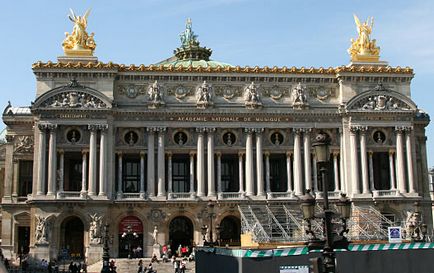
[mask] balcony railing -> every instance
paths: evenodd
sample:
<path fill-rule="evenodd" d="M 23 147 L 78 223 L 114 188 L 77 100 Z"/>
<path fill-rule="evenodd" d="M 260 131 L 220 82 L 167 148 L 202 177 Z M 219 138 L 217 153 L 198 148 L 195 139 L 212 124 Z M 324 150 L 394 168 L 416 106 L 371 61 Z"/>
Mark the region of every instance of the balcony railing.
<path fill-rule="evenodd" d="M 64 192 L 59 192 L 58 197 L 62 198 L 63 199 L 81 199 L 81 198 L 85 199 L 86 197 L 85 195 L 81 195 L 83 194 L 79 191 L 62 191 Z"/>
<path fill-rule="evenodd" d="M 168 194 L 168 199 L 171 200 L 191 200 L 195 199 L 195 194 L 190 192 L 173 192 Z"/>
<path fill-rule="evenodd" d="M 245 196 L 245 194 L 241 192 L 221 192 L 219 193 L 218 194 L 218 199 L 243 199 Z"/>
<path fill-rule="evenodd" d="M 373 197 L 395 197 L 400 196 L 398 190 L 374 190 L 373 193 Z"/>
<path fill-rule="evenodd" d="M 267 195 L 267 199 L 284 199 L 293 198 L 294 196 L 295 195 L 291 192 L 268 192 Z"/>

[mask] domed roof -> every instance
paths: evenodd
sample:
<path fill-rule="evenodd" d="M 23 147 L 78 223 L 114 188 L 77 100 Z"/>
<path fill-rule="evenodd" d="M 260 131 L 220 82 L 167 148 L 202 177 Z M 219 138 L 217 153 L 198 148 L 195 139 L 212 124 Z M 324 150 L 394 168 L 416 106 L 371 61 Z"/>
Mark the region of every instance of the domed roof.
<path fill-rule="evenodd" d="M 197 39 L 198 36 L 193 32 L 191 19 L 187 19 L 186 28 L 180 35 L 181 42 L 181 46 L 174 51 L 174 56 L 162 61 L 155 64 L 155 65 L 159 66 L 163 65 L 169 67 L 169 66 L 178 67 L 212 67 L 210 68 L 219 67 L 233 67 L 232 65 L 225 63 L 217 61 L 212 60 L 209 58 L 212 54 L 212 50 L 208 48 L 200 46 L 200 43 Z"/>

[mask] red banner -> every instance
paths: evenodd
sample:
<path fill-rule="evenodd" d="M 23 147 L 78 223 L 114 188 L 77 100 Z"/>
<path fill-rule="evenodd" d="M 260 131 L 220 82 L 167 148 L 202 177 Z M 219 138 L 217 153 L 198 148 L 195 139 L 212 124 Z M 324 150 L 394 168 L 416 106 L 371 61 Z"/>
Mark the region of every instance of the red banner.
<path fill-rule="evenodd" d="M 143 225 L 140 219 L 134 216 L 128 216 L 124 218 L 123 218 L 120 223 L 119 226 L 119 234 L 121 234 L 125 232 L 127 232 L 129 225 L 131 228 L 132 232 L 137 232 L 135 233 L 142 234 L 143 232 Z"/>

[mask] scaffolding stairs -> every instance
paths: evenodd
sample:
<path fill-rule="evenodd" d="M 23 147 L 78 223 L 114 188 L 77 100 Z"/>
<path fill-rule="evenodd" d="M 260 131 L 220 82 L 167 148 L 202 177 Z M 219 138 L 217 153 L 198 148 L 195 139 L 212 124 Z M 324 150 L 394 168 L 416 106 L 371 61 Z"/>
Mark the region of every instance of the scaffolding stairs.
<path fill-rule="evenodd" d="M 248 205 L 239 205 L 238 208 L 241 216 L 242 234 L 251 233 L 253 241 L 260 243 L 283 242 L 302 242 L 308 240 L 306 232 L 307 228 L 307 224 L 303 219 L 300 208 L 296 205 L 254 204 Z M 379 240 L 387 238 L 387 226 L 392 226 L 396 224 L 388 219 L 372 206 L 360 206 L 352 205 L 352 216 L 348 221 L 349 232 L 347 236 L 350 240 Z M 311 222 L 312 229 L 318 238 L 322 239 L 323 229 L 323 223 L 321 219 L 316 219 Z M 323 214 L 323 209 L 318 203 L 315 209 L 317 215 Z M 336 211 L 336 207 L 332 205 L 332 210 Z M 341 220 L 334 219 L 335 224 Z"/>

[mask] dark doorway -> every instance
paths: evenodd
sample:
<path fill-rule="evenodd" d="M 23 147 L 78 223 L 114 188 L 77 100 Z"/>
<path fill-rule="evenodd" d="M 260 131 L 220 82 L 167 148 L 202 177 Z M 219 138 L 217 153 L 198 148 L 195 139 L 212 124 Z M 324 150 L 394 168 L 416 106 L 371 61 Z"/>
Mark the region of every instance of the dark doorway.
<path fill-rule="evenodd" d="M 143 251 L 143 226 L 142 222 L 138 217 L 134 216 L 128 216 L 123 218 L 119 224 L 119 258 L 125 258 L 129 257 L 134 258 L 142 257 Z M 137 252 L 139 245 L 141 250 Z"/>
<path fill-rule="evenodd" d="M 63 234 L 63 238 L 61 248 L 61 252 L 62 258 L 67 259 L 73 258 L 78 259 L 84 259 L 84 226 L 82 221 L 77 217 L 73 216 L 64 220 L 61 227 L 61 234 Z"/>
<path fill-rule="evenodd" d="M 233 216 L 227 216 L 221 221 L 220 226 L 221 230 L 220 233 L 221 245 L 223 246 L 227 245 L 232 246 L 239 246 L 240 244 L 241 223 L 239 219 Z"/>
<path fill-rule="evenodd" d="M 30 237 L 30 227 L 26 226 L 19 226 L 18 229 L 18 254 L 27 254 L 29 253 Z"/>
<path fill-rule="evenodd" d="M 390 188 L 390 170 L 389 166 L 390 164 L 389 160 L 389 156 L 387 152 L 374 152 L 373 155 L 373 166 L 374 186 L 375 190 L 389 190 Z"/>
<path fill-rule="evenodd" d="M 170 223 L 169 228 L 169 241 L 173 255 L 177 249 L 178 249 L 179 245 L 188 246 L 191 250 L 193 242 L 193 225 L 190 219 L 184 216 L 175 217 Z"/>

